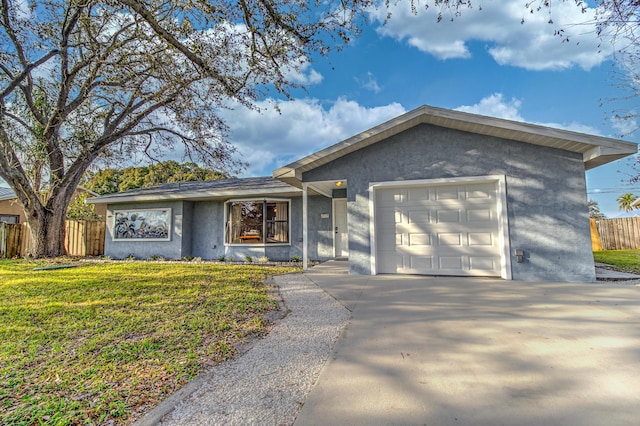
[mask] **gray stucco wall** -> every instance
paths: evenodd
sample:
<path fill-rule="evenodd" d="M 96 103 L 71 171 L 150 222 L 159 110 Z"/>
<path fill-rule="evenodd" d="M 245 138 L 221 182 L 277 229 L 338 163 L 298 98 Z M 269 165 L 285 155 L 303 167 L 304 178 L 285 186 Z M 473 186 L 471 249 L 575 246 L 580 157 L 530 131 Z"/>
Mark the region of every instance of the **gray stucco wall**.
<path fill-rule="evenodd" d="M 333 245 L 333 239 L 334 235 L 333 228 L 333 222 L 332 199 L 321 196 L 313 196 L 308 198 L 308 218 L 309 258 L 313 260 L 326 260 L 334 258 Z M 300 205 L 300 221 L 302 221 L 302 205 Z M 302 252 L 302 242 L 300 242 L 300 252 Z M 302 231 L 299 235 L 302 236 Z"/>
<path fill-rule="evenodd" d="M 154 256 L 161 256 L 167 259 L 179 259 L 189 254 L 184 252 L 183 239 L 183 223 L 185 219 L 183 216 L 185 203 L 182 201 L 170 201 L 172 202 L 144 203 L 132 203 L 112 205 L 107 205 L 107 230 L 105 238 L 105 254 L 116 259 L 125 258 L 131 255 L 137 258 L 148 258 Z M 151 241 L 139 239 L 123 240 L 113 240 L 114 215 L 114 210 L 134 210 L 155 209 L 158 208 L 172 208 L 171 233 L 171 237 L 169 241 Z M 189 215 L 190 208 L 186 206 L 187 216 Z"/>
<path fill-rule="evenodd" d="M 224 203 L 221 201 L 199 201 L 194 203 L 191 228 L 192 238 L 192 256 L 207 259 L 217 259 L 225 255 L 224 238 Z"/>
<path fill-rule="evenodd" d="M 192 250 L 192 240 L 193 232 L 192 234 L 193 217 L 194 203 L 186 201 L 183 204 L 183 210 L 181 220 L 181 224 L 177 224 L 181 229 L 182 234 L 181 257 L 191 256 Z"/>
<path fill-rule="evenodd" d="M 593 282 L 595 277 L 589 229 L 584 165 L 580 154 L 427 125 L 421 125 L 348 155 L 302 175 L 305 182 L 347 179 L 350 267 L 352 273 L 370 274 L 369 183 L 375 182 L 496 175 L 506 175 L 507 187 L 507 206 L 511 249 L 524 249 L 526 258 L 524 263 L 516 263 L 515 256 L 511 258 L 513 279 L 520 280 L 577 281 Z"/>
<path fill-rule="evenodd" d="M 302 235 L 303 230 L 302 219 L 302 197 L 290 198 L 291 204 L 291 226 L 290 245 L 273 245 L 261 246 L 249 244 L 225 246 L 224 241 L 225 221 L 224 217 L 225 201 L 200 201 L 192 203 L 192 212 L 189 222 L 183 222 L 186 231 L 190 227 L 190 255 L 207 259 L 217 259 L 223 256 L 242 261 L 247 255 L 256 258 L 264 256 L 274 261 L 287 261 L 295 256 L 302 257 Z M 309 223 L 310 247 L 309 258 L 324 260 L 333 257 L 333 241 L 331 213 L 331 199 L 320 196 L 309 197 Z M 321 213 L 328 213 L 330 218 L 322 218 Z M 183 250 L 187 251 L 186 244 Z"/>

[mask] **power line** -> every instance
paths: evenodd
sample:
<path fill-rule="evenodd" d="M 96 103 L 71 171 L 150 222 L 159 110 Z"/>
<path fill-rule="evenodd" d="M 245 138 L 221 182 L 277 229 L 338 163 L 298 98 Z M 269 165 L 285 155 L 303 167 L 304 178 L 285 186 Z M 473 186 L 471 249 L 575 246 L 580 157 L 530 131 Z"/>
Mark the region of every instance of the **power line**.
<path fill-rule="evenodd" d="M 588 194 L 595 194 L 616 193 L 620 193 L 620 192 L 624 193 L 632 191 L 635 191 L 640 192 L 640 187 L 637 188 L 633 187 L 624 187 L 620 188 L 598 188 L 592 189 L 587 191 Z"/>

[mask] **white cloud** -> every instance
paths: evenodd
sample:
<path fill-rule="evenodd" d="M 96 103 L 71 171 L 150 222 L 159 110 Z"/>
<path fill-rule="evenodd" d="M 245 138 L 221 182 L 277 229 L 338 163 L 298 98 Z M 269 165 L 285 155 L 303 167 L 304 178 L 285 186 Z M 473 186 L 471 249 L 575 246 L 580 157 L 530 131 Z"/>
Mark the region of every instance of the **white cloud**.
<path fill-rule="evenodd" d="M 349 100 L 340 98 L 327 107 L 323 106 L 318 99 L 301 99 L 286 101 L 267 100 L 258 104 L 262 112 L 253 111 L 239 106 L 233 110 L 221 113 L 230 128 L 230 141 L 239 148 L 242 160 L 251 163 L 244 175 L 270 174 L 273 169 L 305 156 L 318 150 L 331 145 L 397 116 L 406 111 L 399 103 L 369 108 Z M 275 109 L 274 104 L 279 109 L 280 113 Z"/>
<path fill-rule="evenodd" d="M 245 176 L 260 175 L 269 175 L 276 168 L 303 157 L 396 117 L 406 112 L 403 106 L 397 103 L 369 108 L 347 99 L 341 98 L 326 106 L 317 99 L 308 98 L 286 101 L 267 100 L 258 104 L 261 112 L 251 110 L 238 106 L 233 110 L 223 112 L 223 117 L 230 127 L 230 140 L 238 149 L 242 160 L 251 164 L 244 173 Z M 507 98 L 501 93 L 495 93 L 482 98 L 477 104 L 460 106 L 455 110 L 523 122 L 527 120 L 521 115 L 522 101 L 515 98 Z M 545 122 L 537 122 L 539 125 L 595 135 L 602 133 L 596 128 L 576 122 L 565 123 Z"/>
<path fill-rule="evenodd" d="M 627 136 L 632 134 L 638 130 L 639 126 L 635 116 L 636 115 L 635 111 L 629 111 L 629 115 L 624 117 L 617 116 L 613 116 L 610 120 L 611 124 L 618 134 L 622 136 Z"/>
<path fill-rule="evenodd" d="M 372 12 L 372 16 L 380 25 L 377 30 L 380 34 L 404 41 L 422 51 L 442 60 L 472 57 L 467 43 L 475 41 L 488 43 L 486 49 L 496 62 L 502 65 L 510 65 L 532 70 L 555 70 L 578 66 L 588 70 L 604 61 L 610 52 L 608 45 L 600 45 L 593 23 L 595 9 L 589 8 L 585 14 L 571 1 L 553 3 L 552 16 L 553 24 L 549 24 L 550 15 L 544 10 L 530 14 L 522 0 L 504 0 L 484 3 L 482 8 L 464 9 L 460 16 L 450 21 L 445 13 L 442 22 L 436 23 L 437 11 L 435 7 L 419 10 L 417 14 L 412 13 L 409 2 L 395 2 L 390 6 L 391 18 L 383 25 L 388 10 L 382 7 Z M 556 29 L 563 29 L 570 42 L 563 43 L 561 37 L 553 35 Z"/>
<path fill-rule="evenodd" d="M 323 79 L 322 74 L 311 68 L 309 62 L 306 62 L 306 58 L 300 61 L 299 69 L 289 68 L 285 76 L 286 79 L 294 83 L 303 85 L 308 86 L 321 83 Z"/>
<path fill-rule="evenodd" d="M 9 2 L 9 6 L 15 6 L 16 17 L 20 20 L 26 20 L 31 18 L 32 14 L 27 0 L 18 0 L 13 2 Z"/>
<path fill-rule="evenodd" d="M 513 98 L 507 101 L 502 93 L 495 93 L 482 99 L 476 104 L 468 106 L 464 105 L 454 109 L 459 111 L 494 117 L 499 118 L 516 121 L 526 122 L 543 126 L 594 135 L 601 135 L 601 133 L 597 128 L 576 122 L 565 123 L 547 122 L 534 122 L 525 120 L 520 113 L 520 109 L 523 101 Z"/>
<path fill-rule="evenodd" d="M 520 115 L 519 110 L 521 106 L 521 101 L 514 98 L 506 102 L 502 93 L 496 93 L 482 99 L 479 103 L 469 106 L 464 105 L 455 109 L 459 111 L 495 117 L 516 121 L 525 121 Z"/>
<path fill-rule="evenodd" d="M 379 85 L 376 78 L 372 72 L 367 72 L 366 78 L 360 78 L 356 77 L 355 80 L 361 87 L 365 89 L 373 92 L 377 94 L 383 89 Z"/>

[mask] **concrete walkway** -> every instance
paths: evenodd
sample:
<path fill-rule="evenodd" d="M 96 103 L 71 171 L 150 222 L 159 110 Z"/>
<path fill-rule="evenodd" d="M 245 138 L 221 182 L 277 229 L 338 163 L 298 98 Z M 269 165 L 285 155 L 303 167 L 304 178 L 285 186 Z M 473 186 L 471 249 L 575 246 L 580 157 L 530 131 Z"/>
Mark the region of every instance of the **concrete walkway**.
<path fill-rule="evenodd" d="M 596 263 L 595 265 L 596 277 L 598 280 L 615 281 L 623 281 L 640 280 L 640 275 L 636 274 L 622 272 L 614 270 L 611 265 Z"/>
<path fill-rule="evenodd" d="M 352 311 L 352 318 L 296 420 L 297 425 L 637 425 L 640 417 L 640 287 L 631 285 L 534 283 L 470 278 L 438 278 L 407 276 L 357 276 L 316 273 L 312 270 L 307 276 Z"/>

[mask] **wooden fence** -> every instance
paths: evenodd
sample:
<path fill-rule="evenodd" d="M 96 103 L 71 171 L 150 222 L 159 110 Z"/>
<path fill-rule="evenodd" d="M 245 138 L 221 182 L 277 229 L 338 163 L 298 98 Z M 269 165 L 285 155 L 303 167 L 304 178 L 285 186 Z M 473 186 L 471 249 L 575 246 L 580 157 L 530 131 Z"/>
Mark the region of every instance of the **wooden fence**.
<path fill-rule="evenodd" d="M 9 258 L 22 256 L 24 249 L 24 242 L 26 239 L 22 237 L 27 228 L 20 224 L 9 224 L 2 222 L 4 223 L 0 223 L 0 258 Z"/>
<path fill-rule="evenodd" d="M 640 217 L 633 217 L 629 218 L 603 219 L 596 221 L 592 218 L 592 245 L 594 250 L 611 250 L 634 249 L 640 248 Z M 593 232 L 594 222 L 597 229 L 596 233 Z M 598 239 L 600 243 L 600 247 L 598 249 Z"/>
<path fill-rule="evenodd" d="M 86 221 L 66 220 L 66 234 L 65 245 L 68 255 L 77 256 L 96 256 L 104 254 L 105 229 L 105 225 L 104 221 Z M 12 224 L 0 223 L 0 258 L 4 258 L 23 257 L 27 255 L 31 244 L 31 235 L 29 231 L 28 224 Z"/>

